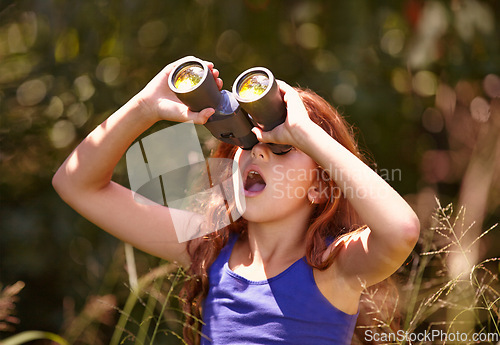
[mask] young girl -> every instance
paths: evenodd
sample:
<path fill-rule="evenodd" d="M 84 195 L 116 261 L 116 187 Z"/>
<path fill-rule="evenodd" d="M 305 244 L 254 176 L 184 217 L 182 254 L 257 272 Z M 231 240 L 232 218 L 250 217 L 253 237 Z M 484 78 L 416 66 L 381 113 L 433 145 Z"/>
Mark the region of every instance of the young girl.
<path fill-rule="evenodd" d="M 167 78 L 179 62 L 167 66 L 147 86 L 85 138 L 66 160 L 54 176 L 53 185 L 63 199 L 85 217 L 113 235 L 150 254 L 179 263 L 197 277 L 188 281 L 184 287 L 185 309 L 192 315 L 201 317 L 203 321 L 200 338 L 195 317 L 188 317 L 184 335 L 189 343 L 218 344 L 349 344 L 359 312 L 359 302 L 362 290 L 387 278 L 403 263 L 415 245 L 419 235 L 419 221 L 409 205 L 380 177 L 362 162 L 351 132 L 342 117 L 325 101 L 313 92 L 293 88 L 282 82 L 278 82 L 288 109 L 285 123 L 268 132 L 253 128 L 260 142 L 248 151 L 221 142 L 213 157 L 233 158 L 238 162 L 245 188 L 246 208 L 242 218 L 225 228 L 188 242 L 179 243 L 170 215 L 180 211 L 163 206 L 136 202 L 131 191 L 111 181 L 113 169 L 134 139 L 159 120 L 188 121 L 203 125 L 215 110 L 205 109 L 198 113 L 192 112 L 178 100 L 168 87 Z M 291 144 L 294 149 L 283 155 L 273 154 L 267 143 Z M 223 84 L 212 64 L 207 63 L 220 89 Z"/>

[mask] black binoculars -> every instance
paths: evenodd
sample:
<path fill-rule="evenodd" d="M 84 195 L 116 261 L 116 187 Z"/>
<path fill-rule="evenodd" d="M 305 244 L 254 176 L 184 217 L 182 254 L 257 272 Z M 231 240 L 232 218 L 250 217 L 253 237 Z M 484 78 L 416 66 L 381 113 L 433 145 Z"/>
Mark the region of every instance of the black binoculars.
<path fill-rule="evenodd" d="M 215 109 L 215 113 L 205 122 L 205 127 L 218 139 L 224 142 L 238 146 L 245 150 L 250 149 L 259 142 L 257 138 L 251 129 L 256 126 L 260 127 L 263 131 L 269 131 L 284 122 L 286 118 L 286 106 L 283 100 L 273 74 L 267 68 L 259 67 L 248 69 L 238 76 L 232 87 L 232 92 L 225 90 L 220 91 L 208 67 L 204 61 L 194 57 L 184 60 L 170 75 L 168 81 L 169 87 L 188 108 L 197 112 L 209 107 Z M 275 144 L 271 143 L 269 147 L 274 154 L 283 154 L 291 150 L 291 145 Z"/>

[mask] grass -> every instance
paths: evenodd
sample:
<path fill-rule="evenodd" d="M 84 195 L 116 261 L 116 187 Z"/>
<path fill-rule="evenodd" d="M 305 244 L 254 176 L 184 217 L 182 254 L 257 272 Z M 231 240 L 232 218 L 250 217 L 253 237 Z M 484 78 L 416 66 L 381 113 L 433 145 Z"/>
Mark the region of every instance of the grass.
<path fill-rule="evenodd" d="M 474 224 L 464 225 L 466 209 L 462 208 L 455 212 L 451 203 L 444 208 L 437 199 L 437 206 L 432 216 L 432 225 L 427 231 L 423 231 L 419 244 L 420 253 L 414 252 L 407 266 L 396 275 L 403 280 L 396 293 L 387 292 L 380 297 L 377 290 L 366 289 L 361 298 L 369 307 L 372 324 L 363 327 L 371 339 L 377 338 L 380 344 L 413 344 L 417 343 L 434 344 L 498 344 L 500 339 L 499 316 L 500 297 L 498 275 L 500 258 L 489 258 L 476 263 L 470 262 L 469 254 L 473 246 L 486 239 L 488 234 L 495 229 L 495 224 L 469 243 L 465 239 L 468 232 Z M 453 277 L 450 256 L 459 256 L 469 267 Z M 395 329 L 393 322 L 397 317 L 401 313 L 400 327 Z M 457 228 L 465 229 L 458 233 Z"/>

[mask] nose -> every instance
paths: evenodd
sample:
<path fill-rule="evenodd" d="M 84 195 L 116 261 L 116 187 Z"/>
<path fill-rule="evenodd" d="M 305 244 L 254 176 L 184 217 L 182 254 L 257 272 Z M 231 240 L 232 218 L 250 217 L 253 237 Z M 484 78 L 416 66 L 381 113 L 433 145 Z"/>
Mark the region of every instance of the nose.
<path fill-rule="evenodd" d="M 251 154 L 252 158 L 257 159 L 261 159 L 268 162 L 269 156 L 271 153 L 270 148 L 265 143 L 259 142 L 261 143 L 255 144 L 251 150 Z"/>

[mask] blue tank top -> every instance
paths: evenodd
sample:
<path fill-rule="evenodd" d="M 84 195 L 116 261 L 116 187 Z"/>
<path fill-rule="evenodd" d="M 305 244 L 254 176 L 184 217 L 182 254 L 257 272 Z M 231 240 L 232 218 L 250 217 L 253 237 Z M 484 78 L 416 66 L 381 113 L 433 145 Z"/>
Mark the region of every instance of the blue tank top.
<path fill-rule="evenodd" d="M 238 236 L 231 236 L 227 244 L 209 269 L 209 291 L 204 303 L 203 312 L 203 321 L 201 345 L 273 344 L 322 345 L 341 345 L 350 344 L 359 311 L 354 316 L 341 311 L 333 306 L 321 293 L 314 280 L 313 271 L 304 258 L 300 259 L 278 275 L 263 281 L 251 281 L 233 272 L 228 265 L 228 261 Z"/>

